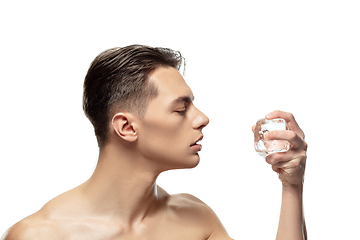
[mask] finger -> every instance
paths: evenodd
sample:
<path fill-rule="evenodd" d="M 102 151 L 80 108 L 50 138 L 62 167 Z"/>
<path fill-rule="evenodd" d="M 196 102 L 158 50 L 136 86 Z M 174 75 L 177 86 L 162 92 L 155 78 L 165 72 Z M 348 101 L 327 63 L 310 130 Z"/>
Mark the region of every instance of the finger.
<path fill-rule="evenodd" d="M 253 125 L 252 127 L 252 131 L 254 134 L 255 126 L 256 125 Z"/>
<path fill-rule="evenodd" d="M 290 151 L 282 152 L 272 153 L 267 155 L 265 159 L 267 163 L 271 165 L 275 165 L 283 162 L 287 162 L 292 160 L 296 158 L 299 154 L 299 151 L 289 150 Z"/>
<path fill-rule="evenodd" d="M 285 140 L 289 142 L 293 150 L 294 149 L 298 149 L 303 147 L 305 143 L 304 142 L 304 141 L 296 132 L 287 130 L 274 130 L 265 133 L 264 138 L 267 140 Z"/>
<path fill-rule="evenodd" d="M 288 161 L 293 158 L 293 156 L 290 152 L 290 154 L 287 152 L 277 152 L 279 153 L 274 153 L 267 155 L 265 159 L 268 164 L 272 165 L 279 164 L 277 163 Z"/>
<path fill-rule="evenodd" d="M 296 121 L 292 113 L 285 112 L 278 110 L 276 110 L 266 115 L 266 118 L 269 119 L 281 118 L 285 120 L 286 121 L 289 128 L 291 130 L 297 133 L 301 137 L 304 139 L 305 138 L 305 134 L 304 133 L 299 126 Z"/>
<path fill-rule="evenodd" d="M 280 180 L 284 183 L 297 185 L 303 183 L 305 169 L 306 161 L 306 156 L 298 156 L 290 161 L 280 162 L 273 165 L 272 164 L 272 169 L 279 174 L 279 176 Z"/>
<path fill-rule="evenodd" d="M 281 163 L 275 164 L 271 166 L 273 170 L 274 171 L 278 173 L 280 173 L 282 168 L 284 167 L 284 163 L 282 161 Z"/>
<path fill-rule="evenodd" d="M 276 172 L 280 172 L 281 168 L 282 170 L 289 169 L 294 169 L 300 166 L 301 160 L 300 158 L 295 158 L 290 160 L 284 161 L 280 161 L 276 163 L 272 164 L 272 169 Z"/>

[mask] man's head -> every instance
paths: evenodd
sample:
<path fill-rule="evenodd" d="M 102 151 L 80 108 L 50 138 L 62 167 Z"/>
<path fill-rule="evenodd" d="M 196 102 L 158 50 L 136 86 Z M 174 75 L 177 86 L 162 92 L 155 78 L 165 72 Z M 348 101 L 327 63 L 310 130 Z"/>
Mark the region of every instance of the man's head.
<path fill-rule="evenodd" d="M 94 126 L 96 136 L 100 147 L 106 143 L 108 136 L 109 124 L 114 114 L 119 111 L 124 111 L 136 114 L 140 117 L 144 116 L 149 101 L 157 96 L 158 90 L 156 86 L 149 81 L 149 74 L 157 68 L 162 67 L 171 67 L 179 70 L 183 62 L 183 58 L 179 52 L 164 48 L 155 48 L 139 45 L 132 45 L 127 47 L 110 49 L 103 52 L 95 58 L 90 67 L 86 76 L 84 84 L 83 107 L 86 115 Z"/>
<path fill-rule="evenodd" d="M 149 81 L 155 85 L 158 89 L 158 96 L 149 102 L 146 113 L 143 119 L 139 120 L 130 116 L 127 121 L 124 121 L 126 114 L 118 113 L 113 119 L 113 127 L 119 136 L 133 140 L 136 151 L 142 159 L 150 160 L 151 166 L 155 166 L 157 171 L 162 171 L 171 169 L 188 168 L 195 167 L 199 162 L 199 157 L 198 152 L 202 148 L 198 143 L 203 137 L 202 131 L 209 121 L 208 117 L 195 107 L 193 102 L 194 96 L 192 91 L 185 81 L 180 73 L 176 69 L 169 67 L 159 67 L 151 73 Z"/>

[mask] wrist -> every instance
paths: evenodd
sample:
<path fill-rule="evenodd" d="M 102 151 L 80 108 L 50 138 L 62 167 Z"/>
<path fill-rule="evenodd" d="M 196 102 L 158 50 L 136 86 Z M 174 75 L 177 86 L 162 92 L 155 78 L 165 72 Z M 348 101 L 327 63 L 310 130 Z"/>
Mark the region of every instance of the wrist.
<path fill-rule="evenodd" d="M 282 188 L 283 197 L 288 196 L 292 196 L 299 199 L 299 197 L 302 201 L 303 189 L 303 184 L 299 185 L 294 185 L 284 184 L 283 183 Z"/>
<path fill-rule="evenodd" d="M 303 188 L 303 183 L 299 184 L 294 184 L 282 183 L 282 186 L 283 190 L 302 190 Z"/>

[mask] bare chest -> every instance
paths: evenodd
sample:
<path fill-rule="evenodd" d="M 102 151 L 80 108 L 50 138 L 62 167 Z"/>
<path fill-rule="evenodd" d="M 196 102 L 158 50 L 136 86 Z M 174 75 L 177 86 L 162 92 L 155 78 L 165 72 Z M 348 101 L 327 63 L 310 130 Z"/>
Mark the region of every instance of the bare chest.
<path fill-rule="evenodd" d="M 75 224 L 64 226 L 57 231 L 52 232 L 52 239 L 81 240 L 164 240 L 182 240 L 186 239 L 193 240 L 204 240 L 209 238 L 206 230 L 200 225 L 183 223 L 181 222 L 155 222 L 151 224 L 141 224 L 131 227 L 118 226 L 115 224 L 93 223 L 87 223 Z"/>

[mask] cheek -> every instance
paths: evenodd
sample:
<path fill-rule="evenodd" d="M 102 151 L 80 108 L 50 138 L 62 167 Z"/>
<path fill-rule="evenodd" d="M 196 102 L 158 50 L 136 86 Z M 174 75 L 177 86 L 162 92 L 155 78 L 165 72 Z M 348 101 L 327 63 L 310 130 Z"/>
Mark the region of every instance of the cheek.
<path fill-rule="evenodd" d="M 168 161 L 172 159 L 178 158 L 182 158 L 185 152 L 191 144 L 186 137 L 187 135 L 183 125 L 174 123 L 170 124 L 168 122 L 162 121 L 162 124 L 150 124 L 149 122 L 144 130 L 139 136 L 138 142 L 139 146 L 139 150 L 141 151 L 142 155 L 149 159 L 153 159 L 159 161 Z"/>
<path fill-rule="evenodd" d="M 144 137 L 144 140 L 152 142 L 155 144 L 166 145 L 171 142 L 174 142 L 184 140 L 187 132 L 186 129 L 186 121 L 183 121 L 182 119 L 175 116 L 171 116 L 158 114 L 155 118 L 155 116 L 145 121 L 142 130 L 140 137 Z"/>

